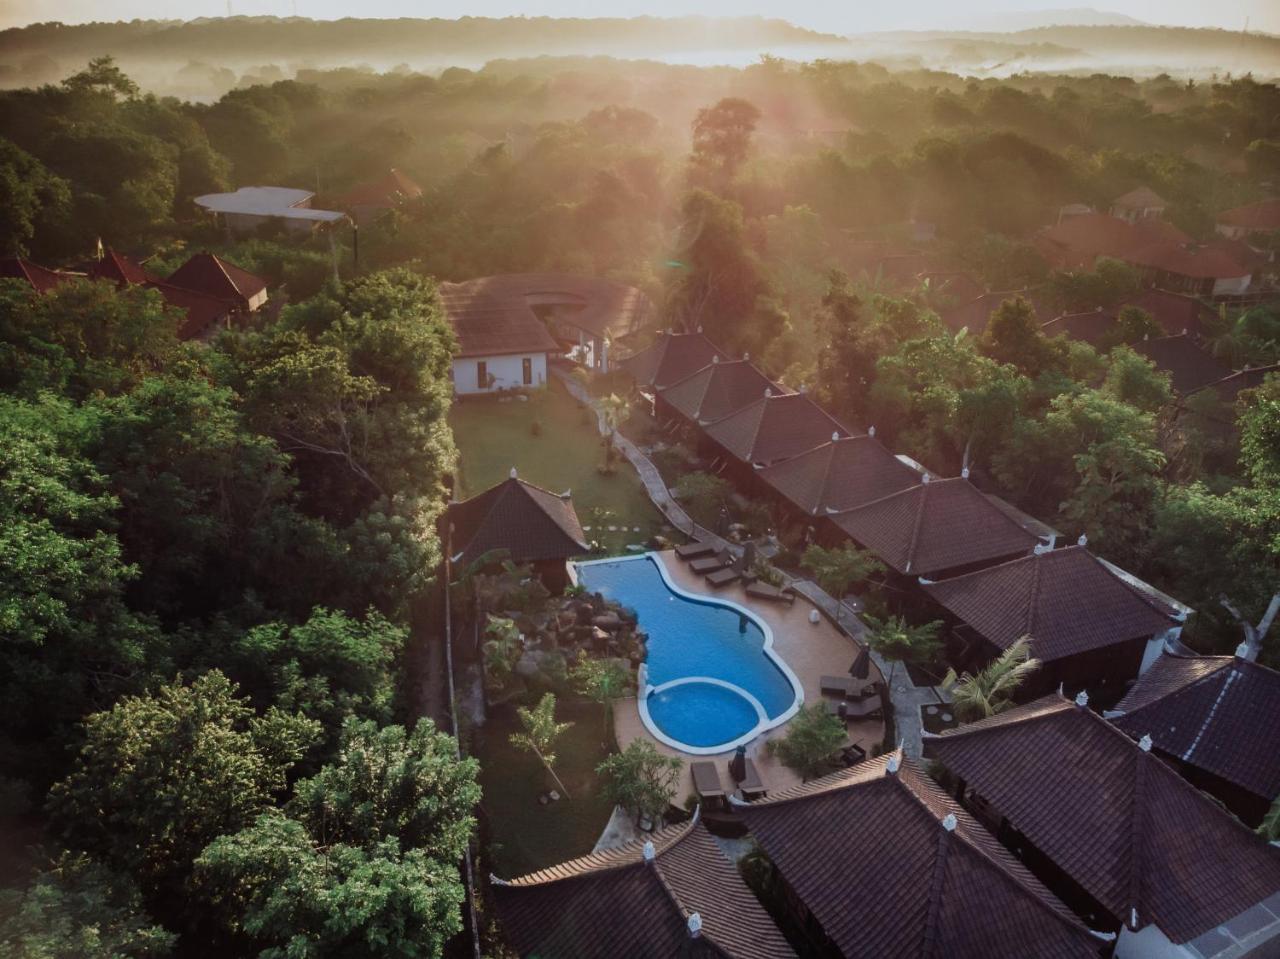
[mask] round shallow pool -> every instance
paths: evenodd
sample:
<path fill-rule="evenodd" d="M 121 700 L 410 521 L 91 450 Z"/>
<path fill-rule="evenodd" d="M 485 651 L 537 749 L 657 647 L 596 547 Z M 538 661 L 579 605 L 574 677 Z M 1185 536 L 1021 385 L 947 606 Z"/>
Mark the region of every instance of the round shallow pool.
<path fill-rule="evenodd" d="M 638 702 L 641 719 L 657 740 L 695 755 L 725 752 L 786 721 L 798 710 L 802 696 L 798 681 L 772 649 L 772 637 L 766 624 L 747 609 L 726 600 L 687 593 L 672 584 L 660 560 L 650 555 L 578 564 L 579 584 L 634 611 L 648 639 L 644 675 L 646 687 Z"/>

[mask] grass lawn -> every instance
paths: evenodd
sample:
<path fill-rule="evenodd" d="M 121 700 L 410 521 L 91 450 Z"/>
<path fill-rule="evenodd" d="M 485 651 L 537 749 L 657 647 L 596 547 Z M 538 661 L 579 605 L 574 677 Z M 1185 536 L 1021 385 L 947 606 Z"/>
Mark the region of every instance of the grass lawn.
<path fill-rule="evenodd" d="M 612 806 L 600 797 L 594 767 L 605 757 L 602 707 L 594 702 L 562 700 L 558 703 L 556 719 L 575 723 L 558 741 L 556 770 L 573 798 L 539 806 L 537 796 L 555 785 L 534 755 L 517 750 L 509 741 L 510 734 L 521 730 L 514 705 L 495 708 L 476 732 L 474 751 L 481 764 L 482 805 L 491 831 L 490 856 L 495 874 L 507 879 L 591 852 L 612 813 Z"/>
<path fill-rule="evenodd" d="M 626 545 L 643 541 L 667 528 L 666 521 L 649 500 L 637 475 L 626 460 L 619 457 L 616 473 L 605 477 L 596 470 L 603 460 L 602 442 L 595 428 L 593 414 L 575 401 L 554 378 L 547 389 L 533 392 L 526 403 L 516 399 L 501 403 L 497 397 L 470 397 L 454 402 L 449 419 L 460 454 L 459 495 L 468 498 L 507 478 L 513 465 L 522 479 L 555 492 L 572 491 L 575 508 L 587 532 L 588 541 L 598 540 L 607 553 L 622 553 Z M 533 435 L 533 422 L 540 423 L 541 435 Z M 619 527 L 610 533 L 608 526 Z"/>

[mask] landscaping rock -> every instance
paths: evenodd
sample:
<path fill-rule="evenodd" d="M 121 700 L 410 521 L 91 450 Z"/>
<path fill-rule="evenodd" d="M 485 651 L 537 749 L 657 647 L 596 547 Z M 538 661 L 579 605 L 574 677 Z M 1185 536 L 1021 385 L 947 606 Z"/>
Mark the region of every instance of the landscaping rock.
<path fill-rule="evenodd" d="M 622 621 L 617 613 L 611 611 L 595 616 L 592 620 L 593 625 L 600 628 L 612 631 L 618 630 L 622 625 Z"/>

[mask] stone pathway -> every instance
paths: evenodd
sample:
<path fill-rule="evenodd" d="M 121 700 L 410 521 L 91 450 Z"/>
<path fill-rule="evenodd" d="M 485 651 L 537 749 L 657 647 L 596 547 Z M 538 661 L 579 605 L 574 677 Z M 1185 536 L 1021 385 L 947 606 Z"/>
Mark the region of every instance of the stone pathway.
<path fill-rule="evenodd" d="M 921 706 L 949 702 L 950 698 L 946 691 L 934 686 L 916 686 L 902 664 L 888 663 L 872 649 L 872 659 L 885 677 L 891 676 L 890 697 L 893 706 L 895 730 L 904 753 L 913 758 L 921 757 L 923 728 Z M 731 543 L 697 524 L 671 495 L 657 468 L 634 443 L 619 433 L 615 438 L 615 445 L 637 471 L 651 500 L 675 527 L 694 539 L 714 543 L 718 549 L 727 549 L 736 555 L 743 547 Z M 857 616 L 857 611 L 847 603 L 840 604 L 813 581 L 787 576 L 788 584 L 821 609 L 856 641 L 860 642 L 868 629 Z M 596 412 L 600 435 L 608 434 L 604 417 L 583 385 L 565 370 L 557 367 L 550 371 L 558 377 L 573 397 Z"/>

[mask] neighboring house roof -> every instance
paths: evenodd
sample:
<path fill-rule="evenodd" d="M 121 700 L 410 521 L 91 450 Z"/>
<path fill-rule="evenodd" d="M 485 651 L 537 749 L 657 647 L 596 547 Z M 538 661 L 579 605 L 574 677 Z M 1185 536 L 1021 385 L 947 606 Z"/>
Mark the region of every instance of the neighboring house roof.
<path fill-rule="evenodd" d="M 964 271 L 927 271 L 919 274 L 918 280 L 928 283 L 930 296 L 947 298 L 955 302 L 969 302 L 985 293 L 985 287 L 969 273 Z"/>
<path fill-rule="evenodd" d="M 1132 348 L 1153 363 L 1157 369 L 1170 374 L 1170 383 L 1174 392 L 1185 395 L 1219 380 L 1230 373 L 1229 368 L 1201 346 L 1189 335 L 1182 334 L 1143 341 L 1133 344 Z"/>
<path fill-rule="evenodd" d="M 790 887 L 844 956 L 942 956 L 977 959 L 1016 953 L 1046 959 L 1097 956 L 1100 943 L 1034 876 L 912 761 L 894 753 L 773 794 L 769 798 L 737 807 L 740 815 Z"/>
<path fill-rule="evenodd" d="M 991 313 L 998 309 L 1005 301 L 1021 297 L 1033 307 L 1038 318 L 1042 323 L 1052 318 L 1051 314 L 1046 316 L 1043 304 L 1026 290 L 991 292 L 942 312 L 940 317 L 945 326 L 954 332 L 966 327 L 971 335 L 978 336 L 984 332 L 989 321 Z"/>
<path fill-rule="evenodd" d="M 247 271 L 211 253 L 203 252 L 192 256 L 164 281 L 168 284 L 216 298 L 235 301 L 247 310 L 250 300 L 266 289 L 266 281 Z"/>
<path fill-rule="evenodd" d="M 735 959 L 780 959 L 796 955 L 710 835 L 696 820 L 666 828 L 651 835 L 653 861 L 645 861 L 645 843 L 634 842 L 567 862 L 506 882 L 496 881 L 490 886 L 506 938 L 520 956 L 610 959 L 617 957 L 717 956 Z M 701 928 L 696 938 L 691 934 L 690 919 L 696 914 Z"/>
<path fill-rule="evenodd" d="M 390 209 L 407 199 L 419 198 L 424 192 L 411 178 L 393 168 L 378 180 L 360 185 L 337 199 L 339 205 L 352 207 L 361 206 Z"/>
<path fill-rule="evenodd" d="M 704 424 L 716 422 L 754 403 L 765 395 L 766 391 L 778 396 L 791 392 L 770 380 L 747 360 L 737 360 L 711 363 L 659 392 L 663 400 L 691 421 Z"/>
<path fill-rule="evenodd" d="M 27 283 L 37 292 L 42 293 L 47 292 L 57 286 L 81 277 L 77 275 L 49 269 L 38 265 L 20 257 L 9 256 L 0 259 L 0 279 L 8 278 L 21 280 Z"/>
<path fill-rule="evenodd" d="M 1098 257 L 1106 256 L 1131 261 L 1136 251 L 1146 248 L 1178 247 L 1190 242 L 1190 237 L 1164 220 L 1145 219 L 1133 224 L 1123 219 L 1100 213 L 1090 213 L 1071 217 L 1041 231 L 1034 239 L 1035 245 L 1053 265 L 1065 268 L 1090 268 Z"/>
<path fill-rule="evenodd" d="M 725 360 L 725 355 L 707 338 L 700 332 L 690 333 L 662 332 L 653 343 L 644 349 L 620 361 L 619 366 L 630 374 L 640 386 L 661 390 L 691 375 L 717 359 Z"/>
<path fill-rule="evenodd" d="M 813 516 L 854 508 L 916 485 L 921 475 L 897 458 L 872 436 L 861 435 L 829 441 L 804 453 L 761 470 L 757 476 L 799 509 Z"/>
<path fill-rule="evenodd" d="M 1055 695 L 938 735 L 925 734 L 925 753 L 962 779 L 1038 849 L 1117 918 L 1135 930 L 1154 923 L 1173 943 L 1188 943 L 1214 931 L 1272 896 L 1280 914 L 1280 852 L 1182 779 L 1173 769 L 1088 709 Z M 1213 955 L 1219 948 L 1206 948 L 1202 954 Z"/>
<path fill-rule="evenodd" d="M 1113 201 L 1113 207 L 1138 210 L 1150 208 L 1167 208 L 1167 201 L 1149 187 L 1142 185 L 1125 193 Z"/>
<path fill-rule="evenodd" d="M 835 436 L 848 436 L 850 432 L 804 394 L 792 394 L 764 396 L 738 411 L 708 426 L 705 431 L 706 435 L 742 462 L 766 466 L 799 454 L 830 440 Z"/>
<path fill-rule="evenodd" d="M 184 340 L 199 339 L 210 333 L 213 327 L 238 308 L 238 304 L 234 301 L 221 299 L 159 281 L 153 281 L 146 284 L 149 288 L 157 290 L 168 305 L 184 312 L 184 318 L 177 331 L 178 338 Z"/>
<path fill-rule="evenodd" d="M 1042 661 L 1054 660 L 1165 631 L 1173 625 L 1172 617 L 1155 599 L 1118 578 L 1083 546 L 1071 546 L 1015 559 L 993 567 L 927 584 L 923 588 L 931 597 L 1000 649 L 1006 649 L 1023 636 L 1030 636 L 1032 654 Z"/>
<path fill-rule="evenodd" d="M 1238 227 L 1252 231 L 1269 231 L 1280 230 L 1280 199 L 1273 198 L 1224 211 L 1217 216 L 1216 221 L 1221 224 Z"/>
<path fill-rule="evenodd" d="M 1209 384 L 1206 388 L 1215 389 L 1221 402 L 1228 406 L 1234 405 L 1240 393 L 1245 390 L 1260 387 L 1268 375 L 1280 373 L 1280 363 L 1250 368 L 1233 373 L 1214 383 Z"/>
<path fill-rule="evenodd" d="M 542 321 L 529 311 L 471 309 L 466 311 L 449 311 L 448 315 L 459 343 L 458 358 L 467 358 L 522 354 L 558 353 L 561 349 Z"/>
<path fill-rule="evenodd" d="M 1280 673 L 1248 660 L 1227 656 L 1185 656 L 1166 653 L 1157 659 L 1114 710 L 1122 714 L 1111 719 L 1115 725 L 1136 739 L 1149 734 L 1158 750 L 1270 801 L 1280 794 L 1280 749 L 1276 749 L 1276 733 L 1280 728 Z"/>
<path fill-rule="evenodd" d="M 1031 550 L 1040 540 L 995 506 L 965 478 L 934 479 L 830 517 L 835 525 L 899 573 L 924 576 L 975 563 L 988 562 Z"/>
<path fill-rule="evenodd" d="M 1044 335 L 1050 337 L 1062 335 L 1097 346 L 1114 326 L 1117 319 L 1117 310 L 1100 308 L 1095 310 L 1061 315 L 1043 324 L 1042 329 Z"/>
<path fill-rule="evenodd" d="M 514 476 L 467 500 L 450 504 L 445 520 L 453 526 L 451 537 L 452 563 L 465 566 L 493 550 L 507 550 L 513 562 L 519 563 L 572 557 L 589 551 L 581 525 L 568 493 L 559 495 L 523 481 Z"/>
<path fill-rule="evenodd" d="M 140 285 L 159 279 L 149 273 L 140 263 L 107 247 L 100 259 L 93 260 L 84 265 L 84 272 L 91 279 L 112 281 L 119 286 Z"/>
<path fill-rule="evenodd" d="M 1168 335 L 1177 335 L 1185 332 L 1195 335 L 1203 334 L 1205 319 L 1214 317 L 1214 311 L 1198 299 L 1184 294 L 1152 288 L 1128 299 L 1123 305 L 1139 307 L 1149 313 Z"/>
<path fill-rule="evenodd" d="M 440 289 L 448 307 L 450 302 L 463 306 L 469 301 L 480 300 L 494 307 L 517 311 L 530 311 L 533 304 L 559 306 L 577 311 L 570 316 L 562 314 L 558 319 L 599 336 L 618 339 L 646 327 L 653 312 L 653 304 L 643 291 L 608 279 L 555 273 L 528 273 L 524 274 L 503 274 L 478 278 L 461 283 L 441 284 Z"/>
<path fill-rule="evenodd" d="M 342 212 L 306 208 L 302 205 L 310 201 L 315 194 L 306 190 L 278 187 L 249 186 L 240 188 L 234 192 L 209 194 L 196 197 L 194 201 L 197 205 L 213 213 L 305 220 L 316 222 L 335 222 L 347 218 Z"/>
<path fill-rule="evenodd" d="M 1158 242 L 1131 250 L 1124 259 L 1134 264 L 1193 279 L 1231 279 L 1249 276 L 1251 272 L 1223 250 L 1211 247 L 1191 247 L 1163 242 Z"/>

